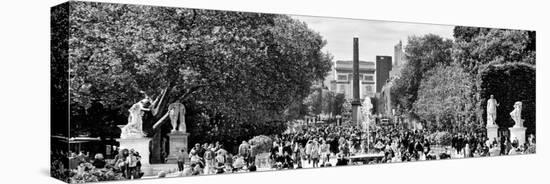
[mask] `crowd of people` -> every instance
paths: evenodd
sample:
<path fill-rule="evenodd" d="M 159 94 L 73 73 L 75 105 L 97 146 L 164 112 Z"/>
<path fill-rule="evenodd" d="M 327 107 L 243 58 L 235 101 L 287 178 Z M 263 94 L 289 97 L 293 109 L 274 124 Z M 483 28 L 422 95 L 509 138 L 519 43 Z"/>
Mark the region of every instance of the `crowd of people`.
<path fill-rule="evenodd" d="M 484 133 L 466 132 L 445 132 L 450 136 L 448 142 L 444 143 L 440 140 L 435 140 L 434 136 L 429 136 L 437 132 L 432 130 L 413 130 L 393 125 L 364 128 L 350 125 L 317 124 L 297 127 L 282 134 L 269 136 L 268 149 L 261 150 L 260 147 L 265 147 L 256 142 L 244 141 L 238 146 L 235 153 L 228 152 L 220 142 L 210 143 L 197 143 L 189 150 L 182 150 L 176 155 L 178 166 L 177 176 L 185 176 L 242 172 L 253 172 L 260 168 L 265 169 L 297 169 L 305 167 L 326 167 L 365 163 L 367 164 L 378 163 L 407 162 L 412 161 L 507 155 L 535 153 L 535 136 L 531 134 L 525 144 L 519 144 L 519 140 L 515 139 L 510 140 L 507 136 L 502 136 L 498 139 L 489 140 Z M 91 159 L 88 153 L 81 152 L 77 154 L 72 152 L 65 154 L 56 153 L 51 167 L 57 170 L 69 172 L 73 175 L 93 169 L 106 169 L 120 175 L 123 179 L 136 179 L 142 177 L 140 158 L 139 153 L 131 149 L 121 149 L 112 160 L 105 160 L 102 154 L 97 154 Z M 369 160 L 353 160 L 362 155 L 376 155 Z M 165 177 L 168 173 L 160 172 L 157 177 Z M 263 160 L 265 164 L 257 164 Z"/>

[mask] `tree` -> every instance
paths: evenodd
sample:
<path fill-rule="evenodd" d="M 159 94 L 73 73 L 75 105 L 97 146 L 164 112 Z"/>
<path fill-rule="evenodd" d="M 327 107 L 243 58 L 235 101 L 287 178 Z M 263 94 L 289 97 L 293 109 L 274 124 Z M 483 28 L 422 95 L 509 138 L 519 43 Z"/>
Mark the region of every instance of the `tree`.
<path fill-rule="evenodd" d="M 234 140 L 246 140 L 255 135 L 282 132 L 284 112 L 295 100 L 301 101 L 309 92 L 312 83 L 321 79 L 331 69 L 330 55 L 320 52 L 325 42 L 319 34 L 309 29 L 306 24 L 282 15 L 146 6 L 98 3 L 90 2 L 70 2 L 70 30 L 69 47 L 71 114 L 71 130 L 85 130 L 94 134 L 104 132 L 91 130 L 101 129 L 103 125 L 91 120 L 87 112 L 92 103 L 98 103 L 102 106 L 97 114 L 104 115 L 106 119 L 100 119 L 114 124 L 124 124 L 129 106 L 144 97 L 140 91 L 159 100 L 154 112 L 144 117 L 144 128 L 154 141 L 160 141 L 171 125 L 166 124 L 154 130 L 150 127 L 165 114 L 168 104 L 181 101 L 187 108 L 188 127 L 191 131 L 190 142 L 203 141 L 205 137 L 226 138 L 229 146 Z M 157 142 L 153 145 L 161 145 Z"/>
<path fill-rule="evenodd" d="M 473 100 L 473 95 L 471 92 L 472 81 L 469 74 L 465 72 L 460 66 L 454 65 L 449 66 L 438 66 L 429 71 L 425 75 L 426 77 L 421 82 L 418 93 L 418 98 L 413 105 L 413 110 L 420 118 L 429 122 L 435 122 L 438 127 L 451 127 L 455 125 L 459 125 L 465 123 L 470 122 L 475 119 L 475 103 Z"/>
<path fill-rule="evenodd" d="M 311 87 L 311 93 L 303 100 L 303 104 L 306 106 L 307 110 L 307 115 L 314 116 L 315 116 L 321 113 L 322 112 L 323 100 L 322 96 L 323 96 L 322 92 L 322 88 L 319 86 L 315 85 Z"/>
<path fill-rule="evenodd" d="M 429 34 L 421 37 L 413 36 L 414 37 L 409 37 L 407 46 L 405 48 L 407 63 L 402 70 L 401 77 L 395 81 L 395 83 L 390 92 L 391 97 L 397 104 L 395 105 L 401 107 L 408 111 L 412 109 L 412 104 L 417 100 L 417 92 L 419 88 L 420 82 L 423 78 L 425 73 L 438 65 L 449 65 L 452 61 L 451 56 L 452 40 L 441 38 L 439 35 Z"/>
<path fill-rule="evenodd" d="M 535 65 L 536 41 L 536 33 L 533 31 L 502 29 L 486 28 L 470 27 L 456 26 L 453 31 L 454 32 L 455 42 L 452 54 L 455 61 L 461 64 L 462 67 L 469 73 L 475 76 L 482 65 L 490 63 L 501 64 L 511 62 L 523 62 Z"/>
<path fill-rule="evenodd" d="M 346 101 L 345 99 L 345 95 L 342 93 L 337 93 L 334 97 L 334 102 L 332 104 L 333 107 L 332 110 L 333 115 L 343 115 L 342 112 L 344 112 L 344 105 Z"/>

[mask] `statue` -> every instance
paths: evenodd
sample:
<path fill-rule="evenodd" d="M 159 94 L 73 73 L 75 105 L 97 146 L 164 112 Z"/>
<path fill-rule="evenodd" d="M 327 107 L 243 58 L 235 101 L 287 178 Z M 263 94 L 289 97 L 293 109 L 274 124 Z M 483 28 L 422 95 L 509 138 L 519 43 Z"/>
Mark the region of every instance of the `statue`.
<path fill-rule="evenodd" d="M 135 138 L 144 137 L 145 135 L 142 128 L 143 123 L 142 118 L 144 111 L 149 111 L 150 109 L 144 107 L 145 105 L 151 101 L 147 98 L 144 99 L 134 104 L 129 110 L 128 123 L 122 127 L 121 128 L 121 138 Z"/>
<path fill-rule="evenodd" d="M 523 127 L 523 119 L 521 119 L 522 103 L 523 102 L 517 101 L 514 105 L 514 109 L 510 114 L 511 118 L 514 120 L 515 124 L 513 127 Z"/>
<path fill-rule="evenodd" d="M 496 126 L 496 123 L 495 123 L 497 116 L 497 106 L 499 106 L 498 102 L 495 100 L 493 95 L 490 95 L 490 99 L 487 102 L 487 126 Z"/>
<path fill-rule="evenodd" d="M 172 128 L 172 133 L 177 132 L 186 132 L 185 115 L 186 111 L 185 106 L 181 103 L 177 102 L 169 105 L 168 110 L 168 111 L 158 122 L 153 125 L 153 129 L 159 126 L 167 117 L 169 117 L 171 122 Z M 178 122 L 179 119 L 179 124 Z"/>

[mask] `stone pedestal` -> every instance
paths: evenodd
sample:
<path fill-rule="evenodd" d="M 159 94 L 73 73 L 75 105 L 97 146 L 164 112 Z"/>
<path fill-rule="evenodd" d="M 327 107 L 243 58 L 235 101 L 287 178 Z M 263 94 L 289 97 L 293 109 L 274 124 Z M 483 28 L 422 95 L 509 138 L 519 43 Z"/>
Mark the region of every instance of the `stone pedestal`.
<path fill-rule="evenodd" d="M 526 129 L 525 127 L 515 126 L 510 128 L 509 127 L 510 133 L 510 141 L 512 141 L 516 138 L 517 138 L 520 145 L 524 144 L 526 139 L 525 133 Z"/>
<path fill-rule="evenodd" d="M 189 151 L 187 145 L 188 147 L 188 136 L 189 134 L 185 132 L 181 132 L 177 131 L 179 132 L 173 132 L 169 134 L 169 152 L 166 163 L 173 164 L 173 163 L 177 163 L 177 154 L 178 156 L 180 150 L 183 149 L 187 152 Z M 186 161 L 189 158 L 185 158 Z"/>
<path fill-rule="evenodd" d="M 142 171 L 146 174 L 144 175 L 149 175 L 151 171 L 150 172 L 149 165 L 150 165 L 149 158 L 150 153 L 149 149 L 149 146 L 150 138 L 144 137 L 135 137 L 137 138 L 131 138 L 117 139 L 117 142 L 121 143 L 120 144 L 120 149 L 129 149 L 127 150 L 133 149 L 138 152 L 141 157 L 141 159 Z"/>
<path fill-rule="evenodd" d="M 495 140 L 495 137 L 497 141 L 499 141 L 498 136 L 498 129 L 499 127 L 495 125 L 490 125 L 486 127 L 487 133 L 487 137 L 489 141 L 491 141 Z"/>

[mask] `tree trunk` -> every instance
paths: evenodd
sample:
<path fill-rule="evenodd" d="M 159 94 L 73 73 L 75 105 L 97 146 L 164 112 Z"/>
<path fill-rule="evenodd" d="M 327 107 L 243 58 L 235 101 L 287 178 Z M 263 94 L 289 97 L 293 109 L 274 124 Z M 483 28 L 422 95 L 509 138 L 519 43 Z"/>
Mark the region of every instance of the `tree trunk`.
<path fill-rule="evenodd" d="M 163 163 L 165 162 L 164 153 L 163 155 L 164 150 L 167 150 L 162 143 L 163 138 L 167 137 L 167 133 L 165 130 L 168 125 L 164 124 L 155 129 L 151 127 L 167 112 L 167 108 L 170 103 L 171 99 L 171 91 L 174 86 L 170 86 L 165 90 L 167 90 L 165 95 L 163 101 L 159 102 L 158 112 L 153 116 L 152 113 L 147 113 L 151 116 L 146 121 L 146 127 L 148 136 L 152 138 L 149 146 L 150 150 L 150 157 L 149 159 L 151 164 Z"/>

